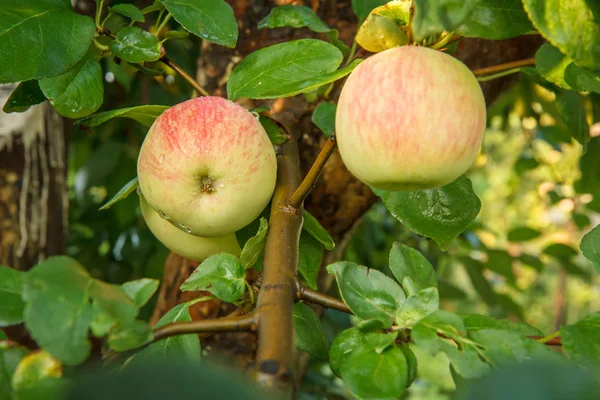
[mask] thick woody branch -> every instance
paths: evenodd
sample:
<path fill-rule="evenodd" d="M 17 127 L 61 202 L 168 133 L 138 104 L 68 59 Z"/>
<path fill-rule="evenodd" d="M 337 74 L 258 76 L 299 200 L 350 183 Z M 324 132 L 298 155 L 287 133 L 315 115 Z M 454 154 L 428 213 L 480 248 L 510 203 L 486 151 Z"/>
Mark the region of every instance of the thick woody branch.
<path fill-rule="evenodd" d="M 297 144 L 295 140 L 289 140 L 278 149 L 277 164 L 277 183 L 271 205 L 270 224 L 265 246 L 263 269 L 263 279 L 257 302 L 256 312 L 258 317 L 258 346 L 254 374 L 254 378 L 264 386 L 289 396 L 293 390 L 294 376 L 294 367 L 296 362 L 294 337 L 293 308 L 296 292 L 296 282 L 298 259 L 298 246 L 303 217 L 302 210 L 288 206 L 290 197 L 300 184 L 301 177 L 300 173 Z"/>
<path fill-rule="evenodd" d="M 228 317 L 217 319 L 200 320 L 182 323 L 171 323 L 153 331 L 154 342 L 176 335 L 189 334 L 233 332 L 246 331 L 252 331 L 256 329 L 257 318 L 253 312 L 244 316 Z"/>
<path fill-rule="evenodd" d="M 291 207 L 298 209 L 304 200 L 315 186 L 315 184 L 325 164 L 335 149 L 336 145 L 335 135 L 328 139 L 306 176 L 300 185 L 291 196 L 289 203 Z"/>

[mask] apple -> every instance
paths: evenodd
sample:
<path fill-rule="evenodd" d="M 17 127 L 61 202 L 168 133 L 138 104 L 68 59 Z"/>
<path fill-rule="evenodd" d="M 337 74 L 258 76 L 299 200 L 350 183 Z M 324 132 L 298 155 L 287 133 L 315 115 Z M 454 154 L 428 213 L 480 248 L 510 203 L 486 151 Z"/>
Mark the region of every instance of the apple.
<path fill-rule="evenodd" d="M 139 187 L 148 203 L 159 215 L 187 233 L 204 237 L 217 237 L 233 233 L 253 221 L 267 205 L 274 191 L 277 169 L 276 154 L 267 134 L 258 119 L 240 105 L 220 97 L 203 97 L 186 101 L 169 108 L 154 121 L 142 145 L 137 164 Z"/>
<path fill-rule="evenodd" d="M 436 188 L 454 181 L 472 165 L 480 150 L 486 125 L 486 105 L 480 85 L 471 71 L 461 62 L 448 54 L 425 47 L 405 46 L 386 50 L 370 57 L 361 63 L 349 76 L 340 95 L 335 119 L 336 137 L 342 159 L 350 172 L 363 182 L 376 188 L 392 191 L 405 191 Z"/>
<path fill-rule="evenodd" d="M 200 262 L 212 255 L 223 252 L 235 255 L 236 257 L 240 255 L 241 249 L 234 232 L 224 236 L 207 238 L 191 235 L 174 226 L 162 217 L 153 209 L 149 205 L 142 194 L 140 194 L 140 205 L 143 217 L 147 225 L 156 238 L 168 248 L 175 253 L 192 260 Z"/>

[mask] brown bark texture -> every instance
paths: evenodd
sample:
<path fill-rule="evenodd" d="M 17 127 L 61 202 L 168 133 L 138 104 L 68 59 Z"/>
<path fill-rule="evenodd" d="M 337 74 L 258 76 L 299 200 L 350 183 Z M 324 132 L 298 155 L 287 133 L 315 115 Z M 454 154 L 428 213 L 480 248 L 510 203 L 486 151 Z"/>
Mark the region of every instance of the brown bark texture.
<path fill-rule="evenodd" d="M 236 49 L 232 50 L 205 42 L 202 46 L 202 53 L 198 63 L 197 80 L 211 95 L 226 96 L 226 86 L 227 78 L 236 63 L 252 52 L 276 43 L 308 37 L 326 38 L 303 28 L 258 29 L 257 25 L 275 6 L 287 4 L 300 4 L 312 7 L 327 24 L 339 30 L 341 40 L 350 45 L 357 28 L 357 21 L 352 11 L 350 0 L 308 0 L 302 1 L 280 0 L 228 0 L 234 10 L 240 30 L 240 36 Z M 338 247 L 323 257 L 322 267 L 340 258 L 343 254 L 344 244 L 352 230 L 364 214 L 378 199 L 369 189 L 350 174 L 344 166 L 339 153 L 335 151 L 325 166 L 316 186 L 305 202 L 304 207 L 315 216 L 335 240 Z M 270 107 L 272 117 L 284 124 L 298 141 L 302 174 L 306 174 L 327 139 L 311 121 L 312 112 L 318 103 L 309 103 L 302 94 L 292 98 L 261 102 L 245 100 L 238 101 L 248 108 L 266 105 Z M 542 42 L 538 36 L 527 36 L 501 41 L 490 41 L 475 39 L 464 39 L 459 42 L 456 57 L 473 69 L 531 57 Z M 173 306 L 206 293 L 179 292 L 179 286 L 198 265 L 172 253 L 167 260 L 157 305 L 152 319 L 154 323 Z M 215 335 L 202 343 L 205 349 L 216 349 L 221 356 L 234 358 L 239 366 L 244 367 L 253 359 L 256 346 L 255 335 L 237 334 Z M 516 80 L 515 75 L 481 83 L 488 106 Z M 193 319 L 225 315 L 231 308 L 215 301 L 196 304 L 191 311 Z M 331 280 L 323 273 L 321 289 L 325 291 L 331 286 Z M 338 84 L 329 100 L 335 100 L 342 85 Z"/>

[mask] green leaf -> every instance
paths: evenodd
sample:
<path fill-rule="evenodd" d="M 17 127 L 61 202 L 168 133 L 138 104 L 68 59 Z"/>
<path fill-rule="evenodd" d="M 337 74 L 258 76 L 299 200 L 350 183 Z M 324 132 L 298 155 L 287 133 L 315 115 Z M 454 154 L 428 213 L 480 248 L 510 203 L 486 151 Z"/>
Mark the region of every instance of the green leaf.
<path fill-rule="evenodd" d="M 596 271 L 600 273 L 600 225 L 598 225 L 585 235 L 582 239 L 580 245 L 580 249 L 583 255 L 590 261 L 591 261 Z"/>
<path fill-rule="evenodd" d="M 535 63 L 537 72 L 546 80 L 568 90 L 572 89 L 570 85 L 565 80 L 565 70 L 573 61 L 570 57 L 566 56 L 562 53 L 558 49 L 547 43 L 544 43 L 538 50 L 535 55 Z"/>
<path fill-rule="evenodd" d="M 329 102 L 320 102 L 317 106 L 313 112 L 311 120 L 324 134 L 327 138 L 332 137 L 335 131 L 335 116 L 337 107 L 335 103 Z"/>
<path fill-rule="evenodd" d="M 21 82 L 11 93 L 2 109 L 6 113 L 20 112 L 19 113 L 27 111 L 32 106 L 41 103 L 46 100 L 46 98 L 39 87 L 38 81 L 34 80 Z"/>
<path fill-rule="evenodd" d="M 353 10 L 358 18 L 360 24 L 366 19 L 372 10 L 387 3 L 390 0 L 352 0 L 352 4 Z"/>
<path fill-rule="evenodd" d="M 0 330 L 0 399 L 5 399 L 9 400 L 13 399 L 12 395 L 13 393 L 11 379 L 19 363 L 29 352 L 27 348 L 17 345 L 13 345 L 6 342 L 1 342 L 4 333 Z"/>
<path fill-rule="evenodd" d="M 515 279 L 514 274 L 512 268 L 513 259 L 506 251 L 502 250 L 488 250 L 488 261 L 485 265 L 486 268 L 506 278 L 508 282 L 513 283 L 514 285 Z"/>
<path fill-rule="evenodd" d="M 427 316 L 436 312 L 439 310 L 439 294 L 436 287 L 428 287 L 430 288 L 423 289 L 414 294 L 409 296 L 406 300 L 401 303 L 396 315 L 396 322 L 399 327 L 404 328 L 410 328 Z M 412 279 L 407 277 L 407 280 Z"/>
<path fill-rule="evenodd" d="M 39 83 L 40 88 L 58 113 L 69 118 L 79 118 L 84 117 L 93 113 L 101 106 L 104 98 L 104 90 L 102 78 L 102 71 L 99 62 L 92 58 L 84 58 L 71 69 L 61 75 L 53 77 L 41 79 Z"/>
<path fill-rule="evenodd" d="M 410 13 L 411 1 L 393 1 L 389 3 L 374 9 L 360 26 L 355 38 L 356 42 L 364 49 L 371 52 L 380 52 L 395 47 L 406 45 L 409 39 L 408 34 L 408 27 L 410 19 Z"/>
<path fill-rule="evenodd" d="M 323 22 L 313 10 L 308 7 L 299 5 L 284 5 L 272 8 L 270 12 L 258 25 L 259 29 L 268 28 L 290 27 L 295 28 L 299 28 L 306 27 L 314 32 L 327 34 L 329 40 L 345 54 L 348 50 L 347 46 L 338 39 L 339 32 L 335 29 L 333 29 Z"/>
<path fill-rule="evenodd" d="M 207 290 L 215 296 L 223 301 L 232 303 L 238 301 L 244 294 L 246 288 L 245 281 L 245 270 L 239 259 L 229 253 L 221 253 L 210 256 L 202 262 L 185 282 L 181 286 L 181 291 L 190 291 Z"/>
<path fill-rule="evenodd" d="M 588 367 L 598 378 L 598 368 L 600 368 L 600 348 L 598 344 L 600 341 L 600 311 L 587 316 L 583 319 L 574 324 L 561 327 L 560 332 L 562 345 L 564 351 L 571 360 L 585 367 Z"/>
<path fill-rule="evenodd" d="M 51 378 L 60 378 L 62 375 L 62 367 L 61 363 L 47 352 L 43 351 L 36 351 L 25 356 L 19 363 L 16 368 L 12 377 L 12 388 L 16 391 L 20 391 L 34 386 L 40 381 Z"/>
<path fill-rule="evenodd" d="M 164 35 L 164 40 L 168 40 L 172 39 L 179 40 L 184 40 L 189 38 L 189 32 L 185 31 L 169 30 L 171 31 L 167 31 Z"/>
<path fill-rule="evenodd" d="M 329 345 L 327 337 L 318 317 L 312 309 L 303 303 L 295 303 L 293 310 L 293 315 L 295 331 L 295 341 L 297 349 L 307 352 L 314 358 L 318 360 L 327 360 Z"/>
<path fill-rule="evenodd" d="M 379 354 L 380 354 L 395 344 L 395 342 L 398 336 L 398 331 L 394 332 L 385 333 L 375 332 L 370 332 L 365 334 L 366 343 Z"/>
<path fill-rule="evenodd" d="M 349 262 L 338 262 L 328 266 L 326 271 L 335 275 L 342 298 L 355 315 L 363 319 L 380 319 L 386 327 L 391 326 L 397 310 L 402 302 L 406 297 L 403 290 L 396 282 L 379 271 Z"/>
<path fill-rule="evenodd" d="M 299 246 L 299 257 L 298 268 L 299 272 L 304 279 L 306 283 L 311 289 L 316 290 L 318 289 L 318 278 L 323 252 L 323 246 L 319 241 L 309 234 L 302 230 L 300 237 Z"/>
<path fill-rule="evenodd" d="M 354 328 L 347 329 L 338 334 L 332 343 L 329 352 L 330 367 L 335 375 L 340 376 L 340 371 L 341 367 L 345 362 L 348 356 L 357 349 L 367 342 L 365 335 L 361 332 L 359 328 L 353 327 Z"/>
<path fill-rule="evenodd" d="M 288 135 L 286 129 L 278 122 L 273 119 L 263 115 L 259 115 L 259 121 L 265 130 L 272 144 L 276 146 L 277 145 L 285 143 L 288 139 Z"/>
<path fill-rule="evenodd" d="M 64 256 L 55 256 L 39 263 L 25 275 L 23 297 L 26 303 L 24 314 L 25 326 L 38 345 L 60 360 L 66 365 L 78 365 L 89 356 L 90 344 L 87 339 L 89 326 L 101 319 L 109 328 L 117 323 L 127 323 L 135 319 L 138 310 L 119 286 L 107 284 L 91 278 L 85 269 L 74 259 Z"/>
<path fill-rule="evenodd" d="M 268 225 L 267 220 L 262 216 L 260 220 L 260 225 L 257 232 L 255 236 L 252 237 L 245 243 L 240 256 L 239 261 L 243 267 L 246 270 L 252 267 L 257 262 L 260 255 L 264 249 L 266 237 L 268 229 Z"/>
<path fill-rule="evenodd" d="M 0 327 L 14 325 L 23 322 L 23 312 L 25 307 L 25 303 L 22 299 L 22 292 L 24 276 L 24 272 L 1 265 L 0 266 Z"/>
<path fill-rule="evenodd" d="M 488 316 L 476 314 L 457 314 L 462 318 L 465 328 L 469 332 L 469 336 L 473 332 L 489 329 L 495 330 L 510 331 L 525 336 L 543 336 L 543 333 L 538 329 L 530 325 L 523 322 L 514 321 L 503 319 L 495 319 Z"/>
<path fill-rule="evenodd" d="M 404 392 L 408 382 L 408 364 L 403 351 L 397 347 L 393 347 L 381 353 L 368 346 L 363 346 L 352 352 L 341 366 L 340 373 L 346 387 L 353 395 L 359 398 L 380 399 L 396 399 L 401 397 Z"/>
<path fill-rule="evenodd" d="M 132 63 L 142 63 L 146 61 L 155 61 L 159 59 L 161 55 L 161 45 L 156 36 L 135 26 L 131 26 L 123 29 L 118 32 L 115 40 L 110 43 L 110 51 L 116 56 L 125 61 Z"/>
<path fill-rule="evenodd" d="M 109 8 L 109 12 L 116 13 L 131 19 L 133 21 L 140 22 L 144 22 L 145 18 L 141 10 L 131 4 L 118 4 Z"/>
<path fill-rule="evenodd" d="M 325 249 L 331 250 L 335 247 L 335 243 L 329 234 L 321 225 L 316 218 L 305 209 L 303 213 L 304 217 L 303 228 L 308 232 L 316 239 L 324 245 Z"/>
<path fill-rule="evenodd" d="M 412 28 L 415 40 L 420 41 L 424 39 L 429 35 L 439 33 L 443 31 L 453 31 L 463 23 L 470 15 L 473 11 L 479 0 L 414 0 L 415 11 Z"/>
<path fill-rule="evenodd" d="M 62 74 L 72 67 L 86 54 L 94 36 L 95 23 L 90 17 L 76 14 L 73 10 L 70 2 L 62 0 L 3 0 L 0 10 L 0 84 L 38 79 Z"/>
<path fill-rule="evenodd" d="M 484 301 L 487 305 L 492 306 L 497 303 L 497 298 L 495 293 L 488 280 L 483 275 L 483 265 L 481 262 L 465 257 L 461 257 L 460 261 L 463 265 L 467 273 L 474 288 L 478 294 Z"/>
<path fill-rule="evenodd" d="M 586 148 L 589 137 L 590 128 L 587 122 L 583 97 L 578 93 L 571 91 L 564 90 L 556 94 L 555 104 L 561 119 L 569 129 L 573 137 Z"/>
<path fill-rule="evenodd" d="M 111 330 L 107 341 L 110 348 L 111 349 L 118 352 L 122 352 L 137 348 L 153 340 L 152 328 L 144 321 L 136 320 L 125 325 L 117 325 Z"/>
<path fill-rule="evenodd" d="M 133 302 L 139 309 L 146 304 L 157 290 L 159 285 L 159 281 L 155 279 L 145 278 L 140 279 L 126 282 L 121 285 L 122 289 L 125 293 Z"/>
<path fill-rule="evenodd" d="M 600 153 L 600 137 L 595 137 L 590 140 L 588 144 L 588 151 L 580 157 L 579 166 L 581 173 L 581 177 L 575 184 L 576 190 L 581 193 L 600 193 L 600 175 L 596 172 L 600 170 L 600 157 L 596 156 Z"/>
<path fill-rule="evenodd" d="M 109 208 L 118 202 L 126 198 L 133 192 L 138 188 L 138 178 L 136 177 L 130 181 L 123 186 L 112 198 L 101 207 L 100 206 L 99 210 L 104 210 Z"/>
<path fill-rule="evenodd" d="M 539 237 L 542 233 L 540 231 L 524 226 L 514 228 L 509 231 L 507 237 L 509 241 L 514 242 L 519 242 L 528 241 Z"/>
<path fill-rule="evenodd" d="M 474 192 L 470 180 L 463 175 L 450 184 L 435 189 L 404 192 L 390 192 L 372 188 L 376 194 L 380 197 L 391 214 L 407 227 L 418 234 L 434 239 L 443 250 L 447 249 L 452 241 L 476 218 L 481 207 L 481 202 Z"/>
<path fill-rule="evenodd" d="M 139 106 L 102 112 L 76 121 L 77 125 L 85 127 L 95 127 L 113 118 L 130 118 L 140 123 L 149 128 L 154 122 L 156 118 L 169 108 L 168 106 L 154 105 L 145 105 L 143 106 Z"/>
<path fill-rule="evenodd" d="M 444 352 L 459 375 L 469 379 L 484 376 L 491 368 L 480 359 L 481 350 L 476 343 L 466 338 L 464 335 L 466 331 L 463 322 L 457 315 L 443 311 L 439 311 L 420 321 L 411 331 L 411 337 L 416 345 L 422 350 L 433 356 L 440 352 Z M 437 335 L 439 334 L 444 335 L 446 338 L 451 339 L 461 344 L 459 349 Z"/>
<path fill-rule="evenodd" d="M 567 67 L 564 74 L 564 78 L 567 84 L 577 91 L 590 91 L 600 94 L 600 72 L 581 67 L 572 62 Z"/>
<path fill-rule="evenodd" d="M 251 53 L 236 66 L 230 75 L 227 85 L 228 99 L 233 100 L 243 97 L 255 99 L 263 99 L 283 97 L 287 97 L 312 90 L 319 86 L 337 80 L 350 73 L 357 64 L 356 62 L 346 67 L 336 71 L 343 59 L 341 51 L 334 46 L 324 41 L 313 39 L 299 39 L 270 46 Z"/>
<path fill-rule="evenodd" d="M 183 359 L 195 361 L 199 361 L 201 357 L 200 341 L 197 334 L 187 334 L 168 337 L 152 344 L 132 358 L 132 364 L 137 365 L 143 365 L 148 363 L 148 361 L 156 361 L 157 358 L 168 359 Z M 155 324 L 154 329 L 160 328 L 172 323 L 180 323 L 191 322 L 192 319 L 188 308 L 200 299 L 196 299 L 188 302 L 177 305 L 170 310 Z"/>
<path fill-rule="evenodd" d="M 238 25 L 232 9 L 224 0 L 160 0 L 178 23 L 185 29 L 191 33 L 207 41 L 231 48 L 235 48 L 238 37 Z"/>
<path fill-rule="evenodd" d="M 398 347 L 403 351 L 406 358 L 408 369 L 408 381 L 406 387 L 410 387 L 415 379 L 417 375 L 417 370 L 418 364 L 416 356 L 409 346 L 408 344 L 403 344 Z"/>
<path fill-rule="evenodd" d="M 430 262 L 418 251 L 395 241 L 389 255 L 389 265 L 390 269 L 398 281 L 402 283 L 406 277 L 411 278 L 418 289 L 424 289 L 432 287 L 437 287 L 437 276 Z"/>
<path fill-rule="evenodd" d="M 560 260 L 568 260 L 577 255 L 577 251 L 573 247 L 560 243 L 554 243 L 544 248 L 543 253 L 556 258 Z"/>
<path fill-rule="evenodd" d="M 492 40 L 497 40 L 506 39 L 524 34 L 534 29 L 520 0 L 504 0 L 500 2 L 497 0 L 480 0 L 466 21 L 461 26 L 456 29 L 456 33 L 466 37 L 474 37 Z"/>
<path fill-rule="evenodd" d="M 594 1 L 584 0 L 521 0 L 533 24 L 543 37 L 562 52 L 570 57 L 578 64 L 584 67 L 595 69 L 600 68 L 600 26 L 597 21 L 600 13 L 600 4 Z"/>

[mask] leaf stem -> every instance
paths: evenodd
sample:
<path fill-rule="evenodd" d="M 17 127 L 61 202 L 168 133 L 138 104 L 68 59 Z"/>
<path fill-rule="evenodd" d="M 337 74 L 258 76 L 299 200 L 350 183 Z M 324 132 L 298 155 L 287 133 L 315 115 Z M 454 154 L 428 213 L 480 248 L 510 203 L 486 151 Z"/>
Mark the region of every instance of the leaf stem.
<path fill-rule="evenodd" d="M 494 74 L 479 77 L 476 79 L 480 82 L 484 82 L 510 75 L 521 71 L 521 70 L 520 66 L 519 68 L 515 68 Z"/>
<path fill-rule="evenodd" d="M 452 33 L 452 32 L 447 34 L 437 42 L 431 45 L 430 47 L 437 50 L 441 49 L 445 46 L 456 41 L 461 39 L 463 37 L 462 36 Z"/>
<path fill-rule="evenodd" d="M 199 95 L 204 96 L 209 96 L 209 93 L 205 89 L 200 86 L 196 80 L 171 59 L 166 56 L 160 59 L 160 60 L 171 68 L 181 76 L 188 84 L 194 88 Z"/>
<path fill-rule="evenodd" d="M 357 45 L 356 39 L 355 41 L 354 39 L 350 49 L 350 50 L 345 63 L 344 62 L 344 67 L 349 65 L 352 61 L 356 53 Z"/>
<path fill-rule="evenodd" d="M 506 63 L 488 67 L 472 70 L 473 74 L 477 76 L 493 74 L 504 71 L 511 70 L 521 67 L 533 65 L 535 64 L 535 58 L 527 58 L 529 59 L 520 60 Z"/>
<path fill-rule="evenodd" d="M 157 35 L 156 33 L 161 20 L 163 15 L 165 11 L 165 9 L 161 9 L 158 15 L 154 25 L 152 34 L 155 36 Z"/>
<path fill-rule="evenodd" d="M 97 3 L 95 19 L 95 23 L 97 28 L 101 29 L 103 25 L 102 26 L 100 22 L 101 18 L 101 15 L 104 3 L 104 0 L 98 0 Z"/>
<path fill-rule="evenodd" d="M 302 182 L 289 199 L 289 205 L 294 208 L 298 209 L 310 192 L 315 186 L 315 184 L 325 164 L 335 149 L 336 143 L 335 134 L 329 138 L 321 150 L 306 176 Z"/>
<path fill-rule="evenodd" d="M 160 33 L 160 32 L 166 25 L 172 17 L 172 14 L 168 13 L 164 20 L 162 22 L 158 27 L 154 33 L 157 38 Z"/>

